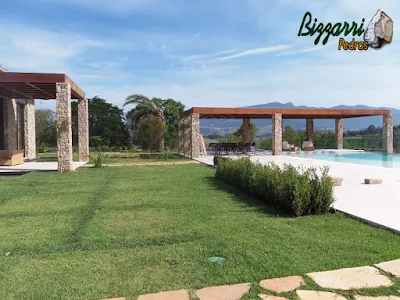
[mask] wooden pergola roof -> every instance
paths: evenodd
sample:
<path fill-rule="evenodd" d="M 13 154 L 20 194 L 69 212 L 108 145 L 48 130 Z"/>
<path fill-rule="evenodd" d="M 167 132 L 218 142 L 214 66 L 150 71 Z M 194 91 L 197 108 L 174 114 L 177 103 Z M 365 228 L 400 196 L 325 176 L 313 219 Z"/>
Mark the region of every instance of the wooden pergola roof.
<path fill-rule="evenodd" d="M 71 87 L 71 99 L 81 99 L 85 98 L 85 94 L 67 75 L 63 74 L 39 73 L 30 73 L 8 72 L 0 72 L 0 96 L 11 98 L 38 99 L 48 100 L 51 99 L 56 99 L 56 83 L 68 83 Z"/>
<path fill-rule="evenodd" d="M 265 119 L 272 118 L 272 115 L 277 114 L 282 114 L 283 119 L 305 119 L 309 118 L 316 119 L 354 118 L 359 117 L 375 116 L 390 115 L 390 109 L 339 109 L 317 108 L 222 108 L 200 107 L 194 107 L 182 113 L 182 118 L 192 113 L 196 113 L 199 114 L 201 119 L 241 119 L 245 118 L 256 119 Z"/>

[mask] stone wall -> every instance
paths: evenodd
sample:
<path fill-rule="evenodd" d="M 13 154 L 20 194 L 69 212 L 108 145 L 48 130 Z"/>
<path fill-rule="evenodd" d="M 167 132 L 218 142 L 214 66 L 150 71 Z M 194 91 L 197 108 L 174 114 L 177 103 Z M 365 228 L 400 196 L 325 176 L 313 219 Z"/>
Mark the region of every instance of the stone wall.
<path fill-rule="evenodd" d="M 273 155 L 281 155 L 282 153 L 282 114 L 274 114 L 272 117 L 272 151 Z"/>
<path fill-rule="evenodd" d="M 343 149 L 343 119 L 335 119 L 335 135 L 336 139 L 337 149 Z"/>
<path fill-rule="evenodd" d="M 200 138 L 199 140 L 200 129 L 199 118 L 199 114 L 193 114 L 195 113 L 191 114 L 191 152 L 190 157 L 193 158 L 199 158 L 200 156 L 200 143 L 199 145 Z"/>
<path fill-rule="evenodd" d="M 79 99 L 78 102 L 78 139 L 79 157 L 79 161 L 81 161 L 85 162 L 89 161 L 89 132 L 88 107 L 88 103 L 87 99 Z"/>
<path fill-rule="evenodd" d="M 5 98 L 1 101 L 3 101 L 3 113 L 4 117 L 3 121 L 4 131 L 4 149 L 16 150 L 18 148 L 17 131 L 17 108 L 16 99 Z"/>
<path fill-rule="evenodd" d="M 25 155 L 28 159 L 32 159 L 36 158 L 36 143 L 35 120 L 35 113 L 34 100 L 32 99 L 27 99 L 24 108 L 24 137 L 25 151 Z"/>
<path fill-rule="evenodd" d="M 71 88 L 69 84 L 65 83 L 56 83 L 56 106 L 57 120 L 56 124 L 57 128 L 57 139 L 58 171 L 61 172 L 74 171 L 73 163 L 72 140 L 71 115 Z"/>
<path fill-rule="evenodd" d="M 314 144 L 314 120 L 312 119 L 307 119 L 306 122 L 306 130 L 307 140 L 313 142 Z"/>
<path fill-rule="evenodd" d="M 383 141 L 382 145 L 383 147 L 383 151 L 389 153 L 393 153 L 393 122 L 392 115 L 384 115 L 383 118 Z"/>

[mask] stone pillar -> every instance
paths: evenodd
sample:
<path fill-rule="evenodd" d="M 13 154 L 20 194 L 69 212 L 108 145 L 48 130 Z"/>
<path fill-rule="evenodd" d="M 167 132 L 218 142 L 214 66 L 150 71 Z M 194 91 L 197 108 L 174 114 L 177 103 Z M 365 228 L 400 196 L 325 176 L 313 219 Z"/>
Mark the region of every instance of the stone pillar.
<path fill-rule="evenodd" d="M 4 118 L 3 122 L 4 130 L 4 149 L 9 150 L 18 150 L 17 119 L 17 108 L 16 99 L 5 98 L 1 101 L 3 101 L 3 112 Z"/>
<path fill-rule="evenodd" d="M 24 108 L 24 135 L 25 153 L 25 157 L 29 159 L 35 159 L 36 157 L 36 141 L 35 118 L 35 113 L 34 100 L 32 99 L 27 99 Z"/>
<path fill-rule="evenodd" d="M 199 158 L 200 156 L 199 133 L 200 134 L 199 114 L 192 113 L 190 117 L 191 130 L 190 133 L 190 157 L 193 158 Z"/>
<path fill-rule="evenodd" d="M 178 153 L 184 155 L 185 155 L 184 147 L 185 145 L 185 118 L 183 117 L 179 119 L 178 128 Z"/>
<path fill-rule="evenodd" d="M 393 121 L 391 113 L 390 115 L 384 115 L 383 118 L 383 141 L 382 145 L 383 151 L 389 153 L 393 153 Z"/>
<path fill-rule="evenodd" d="M 336 139 L 337 149 L 343 149 L 343 119 L 335 119 L 335 135 Z"/>
<path fill-rule="evenodd" d="M 79 159 L 80 162 L 89 162 L 89 129 L 88 106 L 88 100 L 84 98 L 82 99 L 78 99 L 78 137 Z"/>
<path fill-rule="evenodd" d="M 56 122 L 57 130 L 57 145 L 58 167 L 58 171 L 62 173 L 74 170 L 73 163 L 72 133 L 71 120 L 71 86 L 66 83 L 56 83 L 56 96 L 57 124 Z"/>
<path fill-rule="evenodd" d="M 314 120 L 309 118 L 306 121 L 306 130 L 307 140 L 312 142 L 313 144 L 314 142 Z"/>
<path fill-rule="evenodd" d="M 282 114 L 275 114 L 273 115 L 272 116 L 272 154 L 275 155 L 281 155 L 282 153 Z"/>
<path fill-rule="evenodd" d="M 242 125 L 242 129 L 243 133 L 242 140 L 244 143 L 250 143 L 252 142 L 251 133 L 251 120 L 248 118 L 244 118 L 243 121 Z"/>

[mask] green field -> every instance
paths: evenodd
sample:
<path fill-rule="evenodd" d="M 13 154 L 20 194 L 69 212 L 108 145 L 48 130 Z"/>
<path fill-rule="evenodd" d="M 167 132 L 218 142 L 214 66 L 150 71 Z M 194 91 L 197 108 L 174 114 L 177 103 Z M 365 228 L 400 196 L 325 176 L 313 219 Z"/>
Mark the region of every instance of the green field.
<path fill-rule="evenodd" d="M 250 282 L 256 285 L 261 279 L 346 267 L 360 266 L 399 258 L 400 236 L 362 223 L 340 213 L 306 217 L 292 218 L 215 179 L 215 169 L 201 165 L 181 165 L 177 166 L 161 166 L 82 168 L 73 173 L 39 172 L 16 177 L 0 177 L 1 198 L 0 203 L 0 299 L 98 299 L 121 296 L 132 300 L 141 294 L 181 288 L 196 289 L 206 286 Z M 228 261 L 223 264 L 213 264 L 208 261 L 210 256 L 224 256 Z"/>

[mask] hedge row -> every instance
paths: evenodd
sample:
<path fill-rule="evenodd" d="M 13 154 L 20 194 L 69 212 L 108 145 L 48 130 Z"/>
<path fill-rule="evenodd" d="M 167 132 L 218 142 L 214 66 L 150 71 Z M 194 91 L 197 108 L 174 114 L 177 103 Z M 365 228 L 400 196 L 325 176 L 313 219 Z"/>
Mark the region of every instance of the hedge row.
<path fill-rule="evenodd" d="M 283 209 L 293 215 L 298 216 L 314 214 L 321 214 L 329 211 L 334 201 L 333 188 L 333 184 L 331 178 L 328 174 L 329 168 L 325 167 L 321 169 L 321 173 L 319 176 L 316 168 L 297 168 L 286 163 L 282 168 L 273 163 L 265 165 L 258 163 L 254 163 L 248 158 L 241 158 L 236 160 L 219 160 L 216 172 L 216 177 L 221 180 L 245 191 L 256 197 L 261 199 L 267 203 Z"/>

